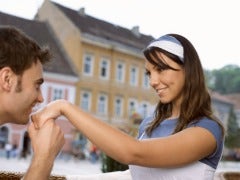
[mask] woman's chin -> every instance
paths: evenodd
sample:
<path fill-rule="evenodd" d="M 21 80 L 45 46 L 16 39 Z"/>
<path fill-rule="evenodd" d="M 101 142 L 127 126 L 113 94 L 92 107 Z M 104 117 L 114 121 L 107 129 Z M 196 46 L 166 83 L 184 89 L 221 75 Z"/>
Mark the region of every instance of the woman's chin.
<path fill-rule="evenodd" d="M 163 104 L 168 104 L 170 101 L 166 99 L 162 98 L 160 98 L 160 102 Z"/>

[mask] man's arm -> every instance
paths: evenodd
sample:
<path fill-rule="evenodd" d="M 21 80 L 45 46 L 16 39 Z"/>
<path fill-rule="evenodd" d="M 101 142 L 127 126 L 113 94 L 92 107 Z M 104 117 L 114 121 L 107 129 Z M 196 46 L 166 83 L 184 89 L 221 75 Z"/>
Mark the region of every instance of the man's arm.
<path fill-rule="evenodd" d="M 39 129 L 35 129 L 35 128 L 31 122 L 30 126 L 28 128 L 28 132 L 31 140 L 33 151 L 33 157 L 30 165 L 23 179 L 26 180 L 46 180 L 49 178 L 54 162 L 54 161 L 60 150 L 64 144 L 64 137 L 63 133 L 58 125 L 56 125 L 54 121 L 48 121 Z"/>

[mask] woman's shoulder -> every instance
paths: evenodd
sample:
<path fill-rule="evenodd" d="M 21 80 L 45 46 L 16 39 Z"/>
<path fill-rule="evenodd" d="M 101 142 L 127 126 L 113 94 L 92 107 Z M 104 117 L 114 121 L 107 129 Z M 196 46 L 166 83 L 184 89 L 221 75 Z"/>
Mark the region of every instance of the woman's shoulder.
<path fill-rule="evenodd" d="M 145 126 L 151 122 L 154 118 L 153 116 L 149 116 L 145 118 L 144 118 L 140 124 L 140 126 Z"/>
<path fill-rule="evenodd" d="M 154 119 L 153 116 L 149 116 L 145 118 L 144 118 L 140 124 L 139 129 L 139 135 L 141 135 L 145 130 L 149 123 Z"/>
<path fill-rule="evenodd" d="M 187 126 L 190 127 L 201 127 L 206 129 L 210 131 L 215 137 L 217 140 L 220 136 L 221 138 L 223 134 L 221 126 L 218 122 L 207 117 L 203 117 L 199 119 L 194 121 Z"/>
<path fill-rule="evenodd" d="M 195 120 L 188 124 L 190 125 L 187 126 L 191 127 L 192 126 L 207 126 L 220 127 L 219 123 L 216 121 L 207 117 L 202 117 L 202 118 Z"/>

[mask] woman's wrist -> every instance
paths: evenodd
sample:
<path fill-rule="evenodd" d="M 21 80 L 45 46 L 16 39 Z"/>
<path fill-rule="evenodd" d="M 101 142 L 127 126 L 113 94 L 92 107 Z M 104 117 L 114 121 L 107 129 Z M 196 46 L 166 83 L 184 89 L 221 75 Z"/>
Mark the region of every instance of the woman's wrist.
<path fill-rule="evenodd" d="M 58 106 L 60 114 L 64 116 L 66 116 L 66 113 L 69 108 L 70 110 L 70 106 L 72 106 L 72 104 L 68 101 L 64 99 L 60 99 L 62 100 L 59 100 Z"/>

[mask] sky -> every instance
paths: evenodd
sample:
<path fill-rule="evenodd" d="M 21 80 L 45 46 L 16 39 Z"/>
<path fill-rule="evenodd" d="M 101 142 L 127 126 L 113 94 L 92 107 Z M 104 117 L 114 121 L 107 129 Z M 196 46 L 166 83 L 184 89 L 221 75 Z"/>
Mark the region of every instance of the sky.
<path fill-rule="evenodd" d="M 140 32 L 146 35 L 151 35 L 156 38 L 168 33 L 176 33 L 182 35 L 192 42 L 200 57 L 204 69 L 212 70 L 215 69 L 219 69 L 227 65 L 233 64 L 240 66 L 240 13 L 239 8 L 240 6 L 238 0 L 146 0 L 64 0 L 51 0 L 74 10 L 78 10 L 81 8 L 85 8 L 86 14 L 122 27 L 130 29 L 135 26 L 139 26 Z M 0 0 L 0 11 L 9 14 L 28 19 L 33 19 L 38 9 L 45 0 L 6 0 L 8 1 Z"/>

